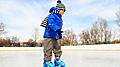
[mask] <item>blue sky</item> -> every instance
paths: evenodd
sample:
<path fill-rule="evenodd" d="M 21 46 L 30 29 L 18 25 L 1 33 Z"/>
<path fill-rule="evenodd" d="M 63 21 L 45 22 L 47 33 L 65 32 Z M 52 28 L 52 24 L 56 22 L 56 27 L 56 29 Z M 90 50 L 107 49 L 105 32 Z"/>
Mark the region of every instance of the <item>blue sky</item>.
<path fill-rule="evenodd" d="M 20 40 L 26 39 L 27 40 L 29 38 L 33 38 L 34 34 L 34 29 L 37 28 L 38 28 L 38 34 L 39 38 L 42 38 L 44 32 L 44 28 L 43 28 L 39 26 L 42 20 L 49 14 L 48 12 L 50 8 L 51 7 L 56 5 L 56 0 L 0 0 L 0 21 L 2 21 L 6 26 L 7 36 L 15 36 L 20 38 Z M 62 1 L 66 6 L 66 11 L 64 15 L 63 16 L 63 30 L 71 29 L 77 34 L 81 33 L 79 32 L 90 27 L 92 23 L 94 23 L 97 19 L 98 17 L 102 17 L 106 19 L 110 22 L 108 24 L 111 26 L 115 24 L 114 20 L 116 20 L 115 12 L 120 9 L 120 0 L 62 0 Z"/>

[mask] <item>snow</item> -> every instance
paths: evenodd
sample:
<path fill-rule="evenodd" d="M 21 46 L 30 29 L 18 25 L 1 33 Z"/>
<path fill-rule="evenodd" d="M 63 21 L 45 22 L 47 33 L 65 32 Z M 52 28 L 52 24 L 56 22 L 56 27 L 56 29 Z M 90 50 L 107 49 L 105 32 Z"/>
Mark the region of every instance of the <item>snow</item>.
<path fill-rule="evenodd" d="M 120 45 L 118 44 L 110 44 L 106 45 L 102 44 L 104 45 L 89 45 L 73 46 L 62 46 L 63 53 L 61 59 L 66 63 L 67 67 L 120 67 Z M 43 50 L 42 52 L 43 48 L 41 47 L 0 47 L 0 67 L 42 67 L 43 61 Z M 54 56 L 53 59 L 54 61 Z"/>

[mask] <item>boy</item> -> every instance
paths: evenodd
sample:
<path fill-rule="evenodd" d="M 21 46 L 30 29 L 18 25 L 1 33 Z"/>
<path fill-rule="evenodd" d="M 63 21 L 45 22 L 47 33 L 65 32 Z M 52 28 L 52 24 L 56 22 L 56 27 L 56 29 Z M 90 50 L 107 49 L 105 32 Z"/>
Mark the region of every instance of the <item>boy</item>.
<path fill-rule="evenodd" d="M 60 58 L 62 54 L 60 43 L 57 41 L 62 38 L 62 31 L 61 31 L 63 23 L 62 22 L 62 15 L 63 15 L 65 11 L 65 7 L 64 4 L 62 4 L 60 0 L 57 1 L 57 6 L 56 7 L 52 7 L 49 12 L 50 12 L 50 14 L 47 18 L 47 26 L 45 27 L 44 38 L 44 60 L 43 67 L 65 67 L 65 63 L 60 60 Z M 52 57 L 52 51 L 53 52 L 55 56 L 54 65 L 51 61 Z"/>

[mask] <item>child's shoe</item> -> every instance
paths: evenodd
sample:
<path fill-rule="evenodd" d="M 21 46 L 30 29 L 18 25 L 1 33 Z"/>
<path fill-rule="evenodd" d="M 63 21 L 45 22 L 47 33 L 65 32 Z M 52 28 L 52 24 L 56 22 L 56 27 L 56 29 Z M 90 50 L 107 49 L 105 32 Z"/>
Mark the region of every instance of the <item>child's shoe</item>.
<path fill-rule="evenodd" d="M 43 67 L 55 67 L 53 63 L 49 61 L 44 60 Z"/>
<path fill-rule="evenodd" d="M 66 67 L 65 63 L 58 58 L 57 57 L 54 61 L 55 67 Z"/>

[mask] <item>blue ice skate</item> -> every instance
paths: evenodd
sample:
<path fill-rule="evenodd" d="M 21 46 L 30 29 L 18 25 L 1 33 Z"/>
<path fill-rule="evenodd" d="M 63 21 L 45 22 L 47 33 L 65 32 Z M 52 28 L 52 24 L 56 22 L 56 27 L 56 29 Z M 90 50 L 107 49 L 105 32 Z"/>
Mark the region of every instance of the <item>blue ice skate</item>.
<path fill-rule="evenodd" d="M 59 59 L 55 59 L 54 61 L 55 67 L 66 67 L 65 63 Z"/>
<path fill-rule="evenodd" d="M 53 63 L 45 60 L 43 64 L 43 67 L 55 67 Z"/>

